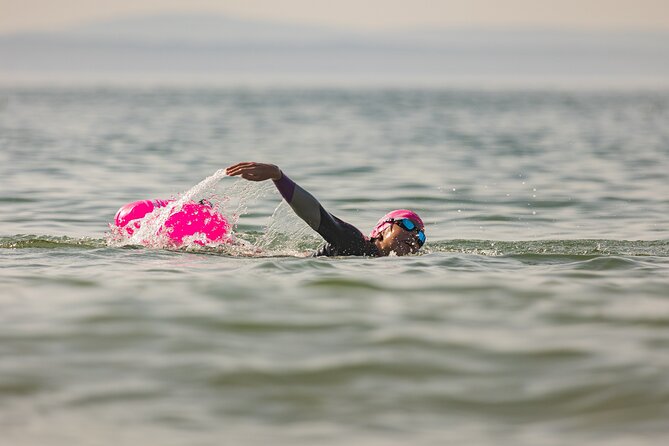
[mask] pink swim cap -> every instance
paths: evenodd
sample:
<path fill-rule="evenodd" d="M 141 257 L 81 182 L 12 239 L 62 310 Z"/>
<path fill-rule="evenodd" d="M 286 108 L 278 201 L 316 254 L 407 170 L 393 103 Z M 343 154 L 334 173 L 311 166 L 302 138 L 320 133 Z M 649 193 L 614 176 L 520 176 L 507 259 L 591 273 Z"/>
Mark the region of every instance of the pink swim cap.
<path fill-rule="evenodd" d="M 398 209 L 390 212 L 380 219 L 377 223 L 370 234 L 370 239 L 377 238 L 380 233 L 390 224 L 390 220 L 397 220 L 405 218 L 409 219 L 415 223 L 418 227 L 420 229 L 424 230 L 424 224 L 421 218 L 414 212 L 409 210 L 403 209 Z"/>

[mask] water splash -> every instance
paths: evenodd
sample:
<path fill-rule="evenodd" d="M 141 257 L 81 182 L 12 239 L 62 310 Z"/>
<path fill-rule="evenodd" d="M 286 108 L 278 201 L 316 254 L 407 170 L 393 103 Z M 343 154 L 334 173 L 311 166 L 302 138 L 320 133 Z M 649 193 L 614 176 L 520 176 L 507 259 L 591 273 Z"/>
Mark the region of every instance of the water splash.
<path fill-rule="evenodd" d="M 262 250 L 285 255 L 299 255 L 308 250 L 312 250 L 322 242 L 320 238 L 316 236 L 313 230 L 301 219 L 297 216 L 286 202 L 282 200 L 280 204 L 276 207 L 267 224 L 262 234 L 255 243 Z"/>
<path fill-rule="evenodd" d="M 110 224 L 110 231 L 106 237 L 108 246 L 116 247 L 130 245 L 141 245 L 153 248 L 170 249 L 196 250 L 206 245 L 208 249 L 220 247 L 222 251 L 249 250 L 258 251 L 255 247 L 236 236 L 235 230 L 240 217 L 247 212 L 249 203 L 262 198 L 271 190 L 271 186 L 267 184 L 252 183 L 239 179 L 220 191 L 216 188 L 224 178 L 228 178 L 224 169 L 220 169 L 187 191 L 174 198 L 165 206 L 156 208 L 140 220 L 140 227 L 132 234 L 128 234 L 122 229 Z M 205 234 L 195 234 L 188 237 L 184 237 L 183 242 L 176 246 L 167 233 L 162 229 L 170 216 L 180 211 L 186 204 L 199 201 L 204 199 L 211 203 L 213 211 L 219 213 L 225 217 L 232 229 L 230 238 L 224 242 L 216 243 L 207 242 Z"/>
<path fill-rule="evenodd" d="M 301 256 L 317 247 L 322 241 L 295 213 L 283 199 L 275 209 L 262 233 L 243 233 L 237 231 L 237 225 L 241 217 L 248 212 L 250 204 L 261 200 L 275 190 L 270 182 L 251 182 L 240 178 L 221 187 L 222 179 L 229 178 L 222 168 L 179 196 L 166 206 L 155 210 L 140 220 L 140 228 L 131 235 L 112 225 L 106 240 L 109 246 L 141 245 L 153 248 L 216 253 L 235 256 Z M 180 211 L 185 204 L 204 199 L 212 204 L 213 210 L 224 216 L 232 227 L 231 238 L 225 243 L 203 243 L 207 240 L 198 234 L 184 238 L 182 245 L 176 247 L 167 234 L 160 230 L 171 215 Z"/>

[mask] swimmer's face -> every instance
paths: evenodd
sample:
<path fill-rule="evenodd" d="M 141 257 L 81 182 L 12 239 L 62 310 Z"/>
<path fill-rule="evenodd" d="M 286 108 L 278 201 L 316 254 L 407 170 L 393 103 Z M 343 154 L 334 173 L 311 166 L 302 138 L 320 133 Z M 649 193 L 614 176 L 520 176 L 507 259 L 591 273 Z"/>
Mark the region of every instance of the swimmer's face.
<path fill-rule="evenodd" d="M 392 252 L 399 256 L 410 254 L 415 254 L 420 248 L 416 233 L 413 231 L 407 231 L 397 224 L 393 223 L 383 231 L 383 239 L 379 242 L 381 252 L 388 256 Z"/>

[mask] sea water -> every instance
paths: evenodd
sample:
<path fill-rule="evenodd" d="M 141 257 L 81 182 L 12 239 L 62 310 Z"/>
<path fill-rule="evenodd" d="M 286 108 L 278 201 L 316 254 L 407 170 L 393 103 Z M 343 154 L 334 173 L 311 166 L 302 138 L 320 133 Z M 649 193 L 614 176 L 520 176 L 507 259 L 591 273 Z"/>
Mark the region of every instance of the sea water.
<path fill-rule="evenodd" d="M 665 445 L 669 430 L 669 90 L 322 89 L 252 88 L 2 87 L 0 97 L 0 445 L 133 444 L 180 445 L 258 444 L 349 445 L 461 444 L 474 445 Z M 218 170 L 247 159 L 275 163 L 334 214 L 368 232 L 383 213 L 396 208 L 414 208 L 426 222 L 427 243 L 417 256 L 379 258 L 309 258 L 322 241 L 282 201 L 271 182 L 257 183 L 224 176 Z M 236 243 L 218 247 L 142 245 L 140 240 L 118 242 L 108 225 L 119 207 L 133 200 L 210 198 L 235 225 Z"/>

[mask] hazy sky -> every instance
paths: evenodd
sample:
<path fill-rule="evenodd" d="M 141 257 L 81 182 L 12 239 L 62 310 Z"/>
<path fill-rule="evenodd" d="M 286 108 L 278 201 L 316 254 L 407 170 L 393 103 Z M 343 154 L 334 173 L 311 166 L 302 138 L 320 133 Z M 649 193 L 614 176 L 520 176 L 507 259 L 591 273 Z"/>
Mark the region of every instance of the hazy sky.
<path fill-rule="evenodd" d="M 422 25 L 495 26 L 523 25 L 560 27 L 669 29 L 669 0 L 372 0 L 106 0 L 0 0 L 0 32 L 53 29 L 96 19 L 135 14 L 188 11 L 194 12 L 209 11 L 245 18 L 330 25 L 361 29 L 374 29 Z"/>

